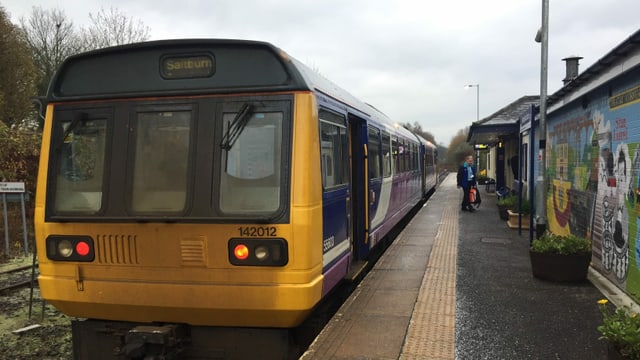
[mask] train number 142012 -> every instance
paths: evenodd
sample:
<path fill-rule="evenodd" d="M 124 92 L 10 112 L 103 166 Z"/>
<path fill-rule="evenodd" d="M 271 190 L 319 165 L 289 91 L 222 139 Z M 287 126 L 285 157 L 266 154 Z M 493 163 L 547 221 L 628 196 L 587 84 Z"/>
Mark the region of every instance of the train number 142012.
<path fill-rule="evenodd" d="M 268 226 L 258 227 L 251 226 L 247 227 L 239 227 L 240 236 L 249 237 L 261 237 L 268 236 L 273 237 L 277 236 L 277 228 L 273 226 Z"/>

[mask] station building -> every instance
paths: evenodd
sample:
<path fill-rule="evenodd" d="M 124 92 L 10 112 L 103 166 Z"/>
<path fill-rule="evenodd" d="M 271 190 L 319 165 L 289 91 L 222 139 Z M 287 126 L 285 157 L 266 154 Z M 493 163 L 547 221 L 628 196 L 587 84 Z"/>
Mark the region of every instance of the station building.
<path fill-rule="evenodd" d="M 565 58 L 567 70 L 563 86 L 548 97 L 544 141 L 540 142 L 539 96 L 524 96 L 488 117 L 471 124 L 467 141 L 482 150 L 478 154 L 487 158 L 482 162 L 488 177 L 494 179 L 496 188 L 509 188 L 532 200 L 538 186 L 535 181 L 540 167 L 538 163 L 539 146 L 545 146 L 545 182 L 546 216 L 546 227 L 555 234 L 571 234 L 591 238 L 593 253 L 590 267 L 640 304 L 640 234 L 638 227 L 640 220 L 640 30 L 630 36 L 584 71 L 579 72 L 579 56 Z"/>

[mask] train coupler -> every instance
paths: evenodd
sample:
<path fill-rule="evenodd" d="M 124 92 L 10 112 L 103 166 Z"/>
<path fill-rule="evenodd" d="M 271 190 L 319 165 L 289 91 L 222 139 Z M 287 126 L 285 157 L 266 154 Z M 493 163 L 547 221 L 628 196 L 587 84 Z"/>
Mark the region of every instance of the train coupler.
<path fill-rule="evenodd" d="M 185 326 L 172 324 L 174 325 L 152 326 L 137 326 L 130 330 L 126 333 L 124 346 L 120 349 L 120 353 L 129 359 L 149 359 L 164 360 L 175 359 L 180 352 L 187 338 L 187 331 Z"/>

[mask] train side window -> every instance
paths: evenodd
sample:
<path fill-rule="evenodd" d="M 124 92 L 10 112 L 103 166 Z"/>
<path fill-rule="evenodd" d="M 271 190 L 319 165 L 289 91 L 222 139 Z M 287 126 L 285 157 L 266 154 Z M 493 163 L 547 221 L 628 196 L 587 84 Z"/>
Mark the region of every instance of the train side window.
<path fill-rule="evenodd" d="M 414 153 L 413 165 L 413 169 L 415 170 L 419 170 L 419 148 L 417 144 L 414 144 L 414 150 L 413 155 Z"/>
<path fill-rule="evenodd" d="M 369 175 L 370 179 L 374 179 L 381 178 L 382 174 L 381 170 L 380 137 L 380 130 L 376 128 L 370 127 L 368 129 L 368 157 Z"/>
<path fill-rule="evenodd" d="M 327 111 L 321 110 L 319 114 L 321 122 L 320 124 L 322 169 L 322 179 L 324 188 L 331 188 L 346 184 L 348 183 L 348 176 L 349 156 L 347 131 L 344 125 L 344 117 Z"/>
<path fill-rule="evenodd" d="M 400 172 L 404 172 L 407 171 L 407 157 L 408 153 L 407 144 L 404 140 L 400 139 L 398 142 L 398 147 L 400 155 Z"/>
<path fill-rule="evenodd" d="M 407 165 L 406 171 L 407 170 L 408 171 L 413 170 L 413 144 L 409 142 L 407 142 L 407 146 L 408 152 L 406 161 Z"/>
<path fill-rule="evenodd" d="M 134 163 L 131 208 L 134 212 L 141 213 L 175 212 L 182 211 L 186 206 L 187 166 L 188 162 L 191 132 L 191 111 L 152 111 L 137 113 Z"/>
<path fill-rule="evenodd" d="M 411 148 L 409 163 L 409 169 L 411 170 L 415 170 L 415 166 L 416 152 L 415 144 L 410 144 L 410 150 Z"/>
<path fill-rule="evenodd" d="M 411 148 L 410 157 L 410 170 L 414 170 L 417 168 L 415 167 L 416 161 L 416 151 L 415 144 L 410 144 L 410 150 Z"/>
<path fill-rule="evenodd" d="M 325 188 L 331 188 L 345 183 L 343 171 L 343 149 L 342 138 L 346 133 L 345 129 L 328 123 L 321 123 L 321 140 L 322 148 L 321 152 L 323 160 L 323 168 L 322 170 L 323 184 Z"/>
<path fill-rule="evenodd" d="M 408 171 L 413 170 L 413 144 L 408 142 L 407 145 L 408 153 L 406 163 L 407 161 L 407 166 L 406 170 Z"/>
<path fill-rule="evenodd" d="M 396 170 L 397 168 L 397 173 L 402 173 L 404 170 L 404 166 L 405 148 L 402 139 L 398 139 L 397 155 L 396 159 L 397 163 Z"/>
<path fill-rule="evenodd" d="M 399 160 L 399 148 L 398 139 L 395 135 L 392 138 L 392 146 L 391 144 L 392 150 L 392 154 L 393 162 L 395 170 L 394 173 L 397 174 L 400 172 L 400 164 L 398 160 Z"/>
<path fill-rule="evenodd" d="M 349 141 L 347 133 L 347 129 L 339 126 L 340 130 L 341 150 L 341 160 L 340 162 L 342 167 L 341 176 L 341 184 L 349 184 L 350 162 L 350 156 Z"/>
<path fill-rule="evenodd" d="M 411 169 L 411 165 L 410 160 L 412 155 L 411 152 L 412 152 L 411 145 L 408 141 L 405 141 L 405 153 L 404 162 L 405 166 L 404 170 L 407 171 L 408 171 Z"/>
<path fill-rule="evenodd" d="M 391 142 L 391 138 L 388 132 L 384 131 L 382 133 L 382 145 L 383 167 L 383 177 L 390 177 L 392 174 L 392 165 Z"/>

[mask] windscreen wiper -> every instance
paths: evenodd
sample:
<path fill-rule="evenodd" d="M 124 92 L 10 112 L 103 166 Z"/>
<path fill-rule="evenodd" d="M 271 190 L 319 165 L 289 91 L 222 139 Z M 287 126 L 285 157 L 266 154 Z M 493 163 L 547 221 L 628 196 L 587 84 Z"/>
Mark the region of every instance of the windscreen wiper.
<path fill-rule="evenodd" d="M 225 134 L 222 139 L 220 146 L 223 150 L 229 151 L 233 146 L 246 126 L 248 122 L 253 111 L 254 106 L 248 103 L 245 103 L 230 124 Z"/>
<path fill-rule="evenodd" d="M 60 150 L 65 141 L 65 140 L 69 135 L 77 126 L 81 121 L 85 121 L 88 120 L 88 113 L 84 112 L 78 112 L 76 113 L 75 113 L 74 117 L 70 124 L 64 132 L 60 142 L 57 144 L 56 148 L 56 152 Z"/>

